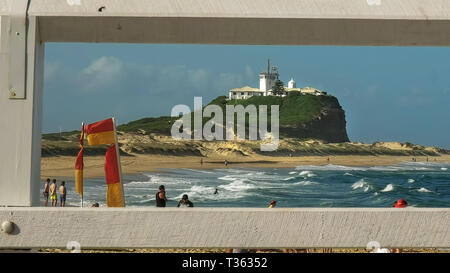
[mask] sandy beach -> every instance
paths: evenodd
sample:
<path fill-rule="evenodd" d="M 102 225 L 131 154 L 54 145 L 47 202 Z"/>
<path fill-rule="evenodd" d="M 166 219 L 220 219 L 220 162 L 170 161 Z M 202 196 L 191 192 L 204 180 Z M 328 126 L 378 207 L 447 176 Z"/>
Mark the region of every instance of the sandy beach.
<path fill-rule="evenodd" d="M 228 249 L 219 249 L 215 248 L 207 249 L 202 249 L 188 248 L 190 249 L 170 248 L 161 249 L 159 248 L 145 248 L 143 249 L 96 249 L 98 250 L 90 249 L 82 250 L 82 253 L 230 253 Z M 315 248 L 310 248 L 306 249 L 291 249 L 289 253 L 369 253 L 373 250 L 369 250 L 362 248 L 335 248 L 331 249 Z M 404 248 L 400 251 L 403 253 L 450 253 L 449 249 L 441 248 Z M 68 253 L 72 250 L 62 249 L 40 249 L 36 252 L 47 253 Z M 284 253 L 283 249 L 259 249 L 254 253 Z"/>
<path fill-rule="evenodd" d="M 145 172 L 155 172 L 160 171 L 165 168 L 176 169 L 180 168 L 203 169 L 209 169 L 237 167 L 270 168 L 280 168 L 293 167 L 301 165 L 325 165 L 329 164 L 349 166 L 387 166 L 412 161 L 412 156 L 386 156 L 382 155 L 378 156 L 358 155 L 326 156 L 275 157 L 255 155 L 249 156 L 219 157 L 179 156 L 150 155 L 145 155 L 121 156 L 123 174 L 129 174 Z M 43 157 L 41 160 L 41 180 L 50 177 L 73 177 L 75 160 L 75 156 L 57 156 L 53 157 Z M 84 177 L 89 178 L 100 177 L 104 176 L 104 156 L 85 156 L 84 161 L 85 166 L 84 171 Z M 450 162 L 450 155 L 443 155 L 438 157 L 428 157 L 429 162 Z M 417 162 L 426 162 L 427 157 L 416 157 Z M 228 162 L 228 167 L 223 163 L 226 159 Z M 202 158 L 203 164 L 200 163 Z"/>

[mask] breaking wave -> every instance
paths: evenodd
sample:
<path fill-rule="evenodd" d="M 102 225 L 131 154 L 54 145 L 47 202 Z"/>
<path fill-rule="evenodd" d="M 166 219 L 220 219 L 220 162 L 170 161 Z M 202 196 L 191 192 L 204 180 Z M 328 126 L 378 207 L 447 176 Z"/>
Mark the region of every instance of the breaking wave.
<path fill-rule="evenodd" d="M 433 192 L 423 187 L 419 189 L 416 191 L 426 193 L 430 193 Z"/>
<path fill-rule="evenodd" d="M 364 192 L 368 192 L 368 191 L 373 189 L 369 182 L 368 182 L 363 179 L 359 180 L 352 185 L 352 189 L 355 190 L 359 189 L 363 189 Z"/>
<path fill-rule="evenodd" d="M 393 184 L 389 184 L 382 190 L 380 191 L 383 192 L 389 192 L 394 190 L 394 188 Z"/>
<path fill-rule="evenodd" d="M 301 171 L 299 174 L 299 176 L 313 177 L 317 175 L 315 174 L 310 171 L 304 170 L 306 171 Z"/>

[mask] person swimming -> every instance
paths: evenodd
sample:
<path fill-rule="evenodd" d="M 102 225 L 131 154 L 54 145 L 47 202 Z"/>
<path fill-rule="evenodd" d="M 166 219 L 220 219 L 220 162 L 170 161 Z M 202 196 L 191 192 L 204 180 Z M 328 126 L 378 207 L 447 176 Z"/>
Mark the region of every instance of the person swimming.
<path fill-rule="evenodd" d="M 402 198 L 398 199 L 394 204 L 393 207 L 398 208 L 404 208 L 408 206 L 408 203 L 403 199 Z"/>
<path fill-rule="evenodd" d="M 194 207 L 193 203 L 188 199 L 188 195 L 186 194 L 184 194 L 178 204 L 177 207 Z"/>
<path fill-rule="evenodd" d="M 269 207 L 270 208 L 274 208 L 276 205 L 276 201 L 275 200 L 271 200 Z"/>

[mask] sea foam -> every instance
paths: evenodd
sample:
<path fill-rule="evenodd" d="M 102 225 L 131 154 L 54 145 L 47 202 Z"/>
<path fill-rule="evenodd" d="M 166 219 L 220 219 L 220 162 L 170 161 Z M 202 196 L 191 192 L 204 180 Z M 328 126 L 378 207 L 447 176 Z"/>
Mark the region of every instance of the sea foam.
<path fill-rule="evenodd" d="M 431 191 L 423 187 L 417 190 L 419 192 L 427 193 L 431 193 Z"/>
<path fill-rule="evenodd" d="M 380 191 L 383 192 L 389 192 L 394 190 L 394 188 L 393 184 L 389 184 L 382 190 Z"/>
<path fill-rule="evenodd" d="M 306 186 L 311 185 L 315 185 L 319 184 L 318 182 L 308 181 L 300 181 L 302 182 L 297 182 L 292 185 L 301 185 Z"/>
<path fill-rule="evenodd" d="M 316 176 L 315 174 L 310 171 L 301 171 L 299 174 L 299 176 L 313 177 Z"/>
<path fill-rule="evenodd" d="M 360 180 L 356 182 L 352 185 L 352 189 L 355 190 L 362 188 L 364 192 L 366 192 L 372 189 L 372 187 L 368 182 L 363 179 Z"/>

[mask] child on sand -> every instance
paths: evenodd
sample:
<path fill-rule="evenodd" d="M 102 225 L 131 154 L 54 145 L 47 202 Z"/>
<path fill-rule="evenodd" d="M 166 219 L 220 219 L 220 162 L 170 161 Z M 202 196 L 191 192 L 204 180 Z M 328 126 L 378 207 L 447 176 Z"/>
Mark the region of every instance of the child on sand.
<path fill-rule="evenodd" d="M 62 181 L 60 187 L 59 186 L 60 200 L 60 205 L 61 207 L 65 207 L 66 197 L 66 192 L 65 181 Z"/>
<path fill-rule="evenodd" d="M 57 199 L 56 186 L 56 179 L 53 179 L 52 184 L 50 186 L 50 190 L 49 188 L 50 194 L 50 199 L 52 203 L 52 207 L 56 207 L 57 203 Z"/>

